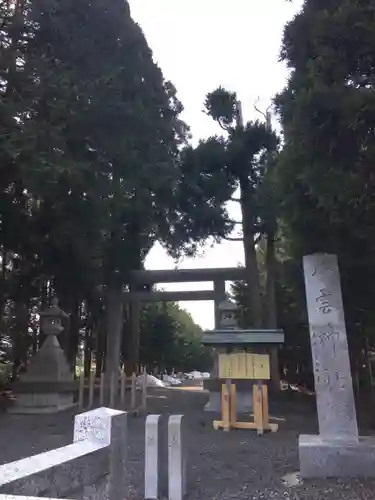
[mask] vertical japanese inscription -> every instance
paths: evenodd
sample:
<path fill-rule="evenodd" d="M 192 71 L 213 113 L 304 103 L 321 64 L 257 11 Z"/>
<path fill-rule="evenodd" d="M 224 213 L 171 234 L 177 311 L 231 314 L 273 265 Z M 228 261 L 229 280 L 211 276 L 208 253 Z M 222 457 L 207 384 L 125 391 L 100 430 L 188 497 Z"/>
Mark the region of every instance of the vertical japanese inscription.
<path fill-rule="evenodd" d="M 321 288 L 319 291 L 319 295 L 316 299 L 317 305 L 318 303 L 318 310 L 323 314 L 328 314 L 333 311 L 333 307 L 331 303 L 332 296 L 332 292 L 329 291 L 325 288 Z"/>
<path fill-rule="evenodd" d="M 350 369 L 339 273 L 336 255 L 316 254 L 304 257 L 304 270 L 311 343 L 318 411 L 320 434 L 331 437 L 357 437 L 358 433 Z"/>

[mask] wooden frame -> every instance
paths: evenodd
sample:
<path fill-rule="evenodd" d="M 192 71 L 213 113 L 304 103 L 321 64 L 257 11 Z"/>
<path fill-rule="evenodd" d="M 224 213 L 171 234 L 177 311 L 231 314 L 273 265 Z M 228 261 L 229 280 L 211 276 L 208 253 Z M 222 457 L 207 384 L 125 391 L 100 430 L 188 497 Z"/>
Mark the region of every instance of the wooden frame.
<path fill-rule="evenodd" d="M 221 428 L 227 432 L 231 429 L 251 429 L 256 430 L 258 435 L 263 435 L 264 431 L 278 432 L 278 424 L 269 422 L 268 395 L 268 386 L 259 382 L 253 385 L 252 397 L 253 405 L 253 411 L 254 421 L 242 422 L 237 421 L 236 390 L 236 385 L 229 380 L 222 385 L 221 396 L 221 420 L 213 421 L 213 427 L 216 431 Z"/>

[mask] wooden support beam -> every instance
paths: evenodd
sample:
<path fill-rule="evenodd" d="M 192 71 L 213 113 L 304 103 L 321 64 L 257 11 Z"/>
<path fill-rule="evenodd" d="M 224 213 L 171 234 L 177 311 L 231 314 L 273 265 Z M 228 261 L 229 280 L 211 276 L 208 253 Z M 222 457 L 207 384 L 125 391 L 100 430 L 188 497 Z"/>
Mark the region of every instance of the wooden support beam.
<path fill-rule="evenodd" d="M 134 283 L 145 284 L 166 283 L 193 282 L 214 281 L 218 280 L 231 281 L 241 280 L 245 278 L 245 267 L 236 267 L 234 268 L 219 268 L 197 269 L 158 270 L 139 270 L 131 272 L 131 278 Z"/>
<path fill-rule="evenodd" d="M 258 435 L 262 435 L 266 429 L 274 432 L 278 432 L 278 424 L 269 422 L 268 403 L 268 390 L 266 385 L 260 382 L 253 385 L 253 391 L 252 398 L 253 404 L 254 420 L 249 422 L 241 422 L 237 421 L 236 399 L 236 385 L 229 380 L 222 384 L 221 395 L 221 420 L 213 420 L 213 427 L 216 431 L 221 428 L 227 432 L 231 429 L 252 429 L 256 430 Z"/>
<path fill-rule="evenodd" d="M 189 301 L 214 300 L 215 296 L 215 292 L 212 290 L 202 290 L 198 291 L 165 291 L 143 292 L 132 292 L 124 293 L 124 300 L 127 301 L 156 302 L 170 302 Z"/>

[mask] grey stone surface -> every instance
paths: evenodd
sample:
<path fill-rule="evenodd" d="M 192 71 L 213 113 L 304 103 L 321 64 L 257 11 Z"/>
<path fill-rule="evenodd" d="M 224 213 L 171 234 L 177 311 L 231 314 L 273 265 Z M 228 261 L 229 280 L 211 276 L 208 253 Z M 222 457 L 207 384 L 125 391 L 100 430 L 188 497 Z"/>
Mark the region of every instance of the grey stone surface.
<path fill-rule="evenodd" d="M 0 466 L 0 493 L 30 496 L 40 496 L 67 497 L 83 490 L 83 498 L 91 498 L 95 496 L 96 487 L 104 481 L 106 494 L 105 498 L 112 500 L 122 500 L 124 491 L 126 487 L 126 445 L 127 415 L 123 412 L 102 408 L 76 416 L 74 430 L 74 443 L 36 455 L 5 464 Z M 88 493 L 84 492 L 84 487 L 89 487 Z"/>
<path fill-rule="evenodd" d="M 303 260 L 306 293 L 310 332 L 311 348 L 312 352 L 320 435 L 328 438 L 341 437 L 356 439 L 358 435 L 358 430 L 355 407 L 351 374 L 343 306 L 337 257 L 333 255 L 322 254 L 306 255 Z"/>
<path fill-rule="evenodd" d="M 160 493 L 160 482 L 161 478 L 160 469 L 159 435 L 160 415 L 148 415 L 145 424 L 145 454 L 144 491 L 144 498 L 147 500 L 158 500 Z"/>
<path fill-rule="evenodd" d="M 108 466 L 105 471 L 106 475 L 104 487 L 102 485 L 102 497 L 111 500 L 122 500 L 127 487 L 127 473 L 126 469 L 127 449 L 127 413 L 117 410 L 102 407 L 97 409 L 86 412 L 76 416 L 74 426 L 74 442 L 79 442 L 82 440 L 88 440 L 99 445 L 107 447 L 108 455 Z M 97 486 L 94 481 L 88 481 L 84 489 L 84 499 L 96 498 L 97 494 Z"/>
<path fill-rule="evenodd" d="M 9 413 L 20 414 L 45 414 L 61 412 L 74 406 L 73 398 L 73 394 L 61 393 L 49 393 L 37 388 L 35 392 L 26 393 L 26 392 L 18 394 L 15 404 L 8 409 Z"/>
<path fill-rule="evenodd" d="M 238 306 L 227 297 L 225 297 L 223 301 L 218 305 L 219 317 L 219 328 L 226 329 L 237 329 L 239 328 L 237 316 Z"/>
<path fill-rule="evenodd" d="M 109 451 L 109 473 L 107 477 L 107 500 L 123 500 L 125 499 L 128 485 L 127 462 L 128 439 L 127 418 L 128 417 L 127 413 L 116 410 L 111 410 L 107 409 L 111 416 L 111 421 Z"/>
<path fill-rule="evenodd" d="M 36 392 L 47 393 L 54 393 L 55 382 L 51 381 L 35 382 L 23 382 L 19 381 L 12 384 L 12 391 L 18 394 L 23 393 Z M 79 389 L 79 380 L 72 380 L 65 382 L 59 382 L 59 393 L 69 392 L 73 392 L 77 393 Z"/>
<path fill-rule="evenodd" d="M 319 436 L 307 435 L 301 435 L 299 438 L 299 452 L 300 470 L 302 478 L 318 478 L 347 477 L 375 477 L 375 437 L 360 437 L 358 441 L 354 441 L 351 439 L 330 439 Z"/>
<path fill-rule="evenodd" d="M 46 495 L 56 497 L 67 497 L 76 491 L 81 489 L 83 485 L 94 483 L 104 476 L 108 470 L 108 454 L 107 450 L 94 443 L 86 442 L 80 442 L 56 450 L 52 450 L 45 453 L 0 466 L 0 493 L 30 496 L 37 496 Z"/>
<path fill-rule="evenodd" d="M 73 438 L 74 442 L 87 441 L 97 443 L 102 446 L 109 446 L 111 441 L 112 425 L 112 420 L 114 416 L 121 415 L 123 412 L 106 408 L 99 408 L 78 414 L 75 418 L 74 423 Z"/>
<path fill-rule="evenodd" d="M 326 477 L 340 477 L 375 476 L 375 440 L 371 438 L 358 438 L 358 428 L 351 374 L 339 272 L 336 255 L 315 254 L 304 257 L 303 261 L 313 363 L 319 427 L 319 435 L 301 435 L 299 439 L 299 455 L 301 476 L 305 478 Z"/>
<path fill-rule="evenodd" d="M 168 423 L 168 500 L 183 500 L 187 492 L 187 453 L 186 432 L 184 428 L 184 419 L 183 415 L 170 415 Z"/>
<path fill-rule="evenodd" d="M 4 495 L 0 494 L 0 500 L 36 500 L 41 498 L 39 497 L 35 497 L 16 495 Z M 42 497 L 45 499 L 43 500 L 57 500 L 55 499 Z"/>
<path fill-rule="evenodd" d="M 15 404 L 10 408 L 10 412 L 23 414 L 44 413 L 55 413 L 65 410 L 73 405 L 74 387 L 67 391 L 69 383 L 73 382 L 74 377 L 67 362 L 63 351 L 56 337 L 63 331 L 62 320 L 69 316 L 59 308 L 57 299 L 54 298 L 50 307 L 40 313 L 41 321 L 41 330 L 47 336 L 41 348 L 32 359 L 30 365 L 25 373 L 21 375 L 20 380 L 21 384 L 15 384 L 12 389 L 18 395 Z M 60 384 L 63 386 L 61 392 L 59 388 Z M 17 393 L 18 387 L 21 390 Z"/>

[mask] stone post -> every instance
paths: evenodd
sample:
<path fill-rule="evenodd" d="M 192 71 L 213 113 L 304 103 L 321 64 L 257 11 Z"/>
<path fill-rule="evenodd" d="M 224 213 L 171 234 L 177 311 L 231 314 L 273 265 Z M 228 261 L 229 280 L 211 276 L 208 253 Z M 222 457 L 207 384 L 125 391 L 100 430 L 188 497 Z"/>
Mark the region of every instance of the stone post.
<path fill-rule="evenodd" d="M 145 472 L 144 476 L 145 486 L 145 494 L 144 496 L 145 500 L 158 500 L 160 493 L 160 471 L 159 448 L 159 427 L 160 415 L 150 415 L 146 417 L 145 440 Z"/>
<path fill-rule="evenodd" d="M 104 488 L 100 493 L 100 497 L 106 500 L 124 500 L 128 486 L 126 465 L 127 455 L 127 414 L 128 413 L 103 407 L 80 414 L 75 417 L 74 428 L 74 442 L 85 440 L 96 442 L 109 446 L 109 471 Z M 93 500 L 99 497 L 97 487 L 93 485 L 85 487 L 83 496 L 84 500 Z"/>
<path fill-rule="evenodd" d="M 319 432 L 322 437 L 337 437 L 358 440 L 358 430 L 353 391 L 345 323 L 337 258 L 333 255 L 317 255 L 304 257 L 304 267 L 307 303 L 310 329 L 310 334 L 319 424 Z"/>
<path fill-rule="evenodd" d="M 305 478 L 326 477 L 375 476 L 375 440 L 371 438 L 358 438 L 358 430 L 352 383 L 344 314 L 337 257 L 334 255 L 320 254 L 304 256 L 303 262 L 312 354 L 319 425 L 319 436 L 301 435 L 299 439 L 299 454 L 301 474 Z"/>
<path fill-rule="evenodd" d="M 186 476 L 187 468 L 186 444 L 184 434 L 183 415 L 173 415 L 169 417 L 168 426 L 168 500 L 183 500 L 187 491 L 187 480 Z"/>

